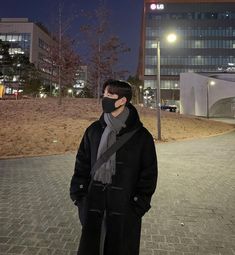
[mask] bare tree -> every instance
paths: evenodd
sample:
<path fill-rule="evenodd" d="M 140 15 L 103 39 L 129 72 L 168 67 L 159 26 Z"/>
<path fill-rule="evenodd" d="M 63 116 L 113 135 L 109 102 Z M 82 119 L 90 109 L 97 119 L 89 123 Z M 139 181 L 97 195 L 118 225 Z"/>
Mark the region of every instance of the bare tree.
<path fill-rule="evenodd" d="M 50 73 L 51 71 L 52 78 L 58 85 L 59 100 L 59 104 L 61 104 L 62 97 L 62 93 L 63 89 L 67 87 L 71 87 L 74 83 L 76 79 L 76 74 L 78 71 L 80 64 L 80 58 L 76 51 L 73 48 L 73 42 L 70 38 L 66 37 L 63 37 L 63 38 L 59 43 L 56 39 L 56 43 L 52 46 L 50 48 L 48 56 L 49 57 L 48 66 L 50 69 Z"/>
<path fill-rule="evenodd" d="M 132 100 L 134 104 L 138 104 L 143 103 L 143 81 L 141 81 L 138 77 L 138 75 L 132 76 L 130 75 L 127 80 L 132 86 L 133 95 Z"/>
<path fill-rule="evenodd" d="M 58 14 L 55 31 L 51 34 L 53 39 L 51 44 L 48 48 L 48 55 L 44 57 L 43 64 L 42 64 L 48 71 L 50 75 L 50 83 L 55 82 L 58 86 L 58 94 L 59 98 L 58 103 L 61 104 L 62 102 L 62 94 L 63 90 L 67 87 L 71 87 L 75 82 L 76 78 L 76 74 L 79 68 L 80 64 L 80 58 L 75 48 L 76 44 L 74 39 L 67 33 L 71 26 L 72 21 L 76 18 L 76 15 L 69 15 L 69 18 L 64 18 L 63 13 L 63 5 L 60 1 L 58 8 Z"/>
<path fill-rule="evenodd" d="M 105 79 L 112 78 L 124 78 L 128 72 L 125 70 L 119 70 L 117 66 L 120 54 L 126 53 L 131 50 L 123 44 L 125 43 L 121 43 L 118 37 L 110 34 L 108 25 L 109 23 L 109 12 L 101 3 L 97 10 L 96 10 L 91 14 L 87 14 L 89 24 L 82 26 L 81 30 L 84 35 L 86 39 L 86 43 L 89 49 L 87 58 L 88 70 L 88 85 L 92 92 L 93 90 L 93 94 L 99 101 L 101 93 L 101 84 Z"/>

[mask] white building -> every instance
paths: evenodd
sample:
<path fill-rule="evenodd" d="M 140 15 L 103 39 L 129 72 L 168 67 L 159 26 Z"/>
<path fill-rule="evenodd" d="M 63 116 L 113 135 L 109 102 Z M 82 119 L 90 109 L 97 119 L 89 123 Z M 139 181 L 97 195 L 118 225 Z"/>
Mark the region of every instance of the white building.
<path fill-rule="evenodd" d="M 211 117 L 228 117 L 235 118 L 235 73 L 181 73 L 180 76 L 180 84 L 181 88 L 180 93 L 180 113 L 185 114 L 200 116 Z"/>

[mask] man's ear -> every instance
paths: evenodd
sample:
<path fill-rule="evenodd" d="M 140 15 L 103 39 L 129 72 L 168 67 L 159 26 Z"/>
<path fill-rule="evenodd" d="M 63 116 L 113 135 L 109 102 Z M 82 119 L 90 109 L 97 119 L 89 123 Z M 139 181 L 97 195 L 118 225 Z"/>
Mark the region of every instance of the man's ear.
<path fill-rule="evenodd" d="M 121 103 L 124 104 L 128 103 L 127 102 L 127 98 L 126 97 L 122 97 L 121 99 Z"/>

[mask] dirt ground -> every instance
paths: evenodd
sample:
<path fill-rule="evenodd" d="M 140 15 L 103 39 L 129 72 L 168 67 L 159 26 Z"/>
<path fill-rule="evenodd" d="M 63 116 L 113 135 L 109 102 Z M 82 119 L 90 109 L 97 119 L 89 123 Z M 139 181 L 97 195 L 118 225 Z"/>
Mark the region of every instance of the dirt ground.
<path fill-rule="evenodd" d="M 26 99 L 24 100 L 4 100 L 0 101 L 0 158 L 5 158 L 19 156 L 26 156 L 47 155 L 64 153 L 70 151 L 76 151 L 85 130 L 92 122 L 99 118 L 101 111 L 101 106 L 93 99 L 63 99 L 63 104 L 59 106 L 56 99 Z M 226 124 L 201 118 L 181 115 L 178 113 L 162 112 L 162 134 L 163 142 L 185 139 L 198 138 L 218 134 L 234 129 L 235 125 Z M 142 107 L 137 107 L 140 114 L 140 117 L 145 126 L 149 129 L 155 139 L 157 136 L 157 125 L 156 110 L 147 109 Z"/>

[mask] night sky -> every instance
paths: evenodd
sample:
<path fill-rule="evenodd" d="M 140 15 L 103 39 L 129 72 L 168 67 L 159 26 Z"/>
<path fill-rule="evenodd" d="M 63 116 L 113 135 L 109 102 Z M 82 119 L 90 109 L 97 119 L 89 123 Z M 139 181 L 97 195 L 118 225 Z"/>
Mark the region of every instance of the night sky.
<path fill-rule="evenodd" d="M 111 12 L 111 32 L 119 37 L 121 41 L 131 48 L 131 52 L 126 54 L 126 56 L 121 58 L 122 67 L 129 71 L 133 75 L 136 73 L 138 61 L 140 38 L 140 28 L 142 12 L 143 0 L 103 0 L 106 6 Z M 55 16 L 58 11 L 58 1 L 54 0 L 11 0 L 9 1 L 2 1 L 0 9 L 0 17 L 2 18 L 6 17 L 11 18 L 11 17 L 18 18 L 28 18 L 32 21 L 36 21 L 44 23 L 49 29 L 53 19 L 55 21 Z M 64 0 L 64 13 L 70 14 L 74 12 L 80 13 L 81 10 L 90 11 L 98 6 L 100 0 Z M 82 22 L 82 17 L 78 18 L 71 24 L 71 32 L 79 31 L 79 27 Z"/>

